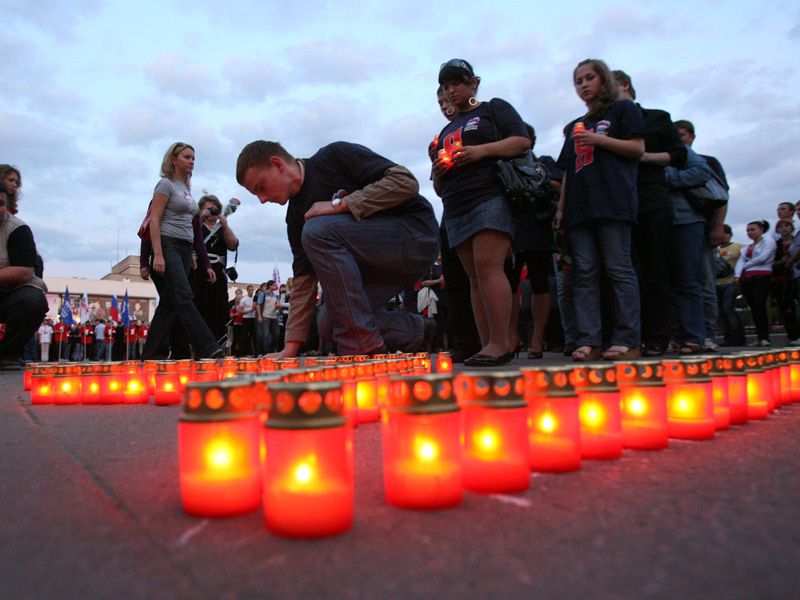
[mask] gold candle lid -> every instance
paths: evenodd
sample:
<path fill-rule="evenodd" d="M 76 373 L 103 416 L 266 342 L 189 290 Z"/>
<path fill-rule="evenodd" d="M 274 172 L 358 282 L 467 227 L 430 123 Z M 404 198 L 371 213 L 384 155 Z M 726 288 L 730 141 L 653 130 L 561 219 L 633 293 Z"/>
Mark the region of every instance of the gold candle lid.
<path fill-rule="evenodd" d="M 253 389 L 252 380 L 229 380 L 218 382 L 197 382 L 188 384 L 186 390 L 186 398 L 180 420 L 187 422 L 210 422 L 235 420 L 248 418 L 257 415 L 257 391 Z"/>
<path fill-rule="evenodd" d="M 399 412 L 411 414 L 432 414 L 457 412 L 459 408 L 456 399 L 452 375 L 448 374 L 430 374 L 432 375 L 405 376 L 391 377 L 391 392 L 388 403 L 387 410 L 391 412 Z"/>
<path fill-rule="evenodd" d="M 571 373 L 571 380 L 576 390 L 590 392 L 618 392 L 616 368 L 613 363 L 601 363 L 587 363 L 580 366 L 574 367 Z"/>
<path fill-rule="evenodd" d="M 299 430 L 339 428 L 347 423 L 344 413 L 341 385 L 337 382 L 286 383 L 282 382 L 270 385 L 272 406 L 265 424 L 265 428 Z"/>
<path fill-rule="evenodd" d="M 567 398 L 576 396 L 576 392 L 569 375 L 572 371 L 572 367 L 560 367 L 526 367 L 521 369 L 526 393 L 541 394 L 549 398 Z"/>
<path fill-rule="evenodd" d="M 481 406 L 493 409 L 508 409 L 525 407 L 524 392 L 524 381 L 519 370 L 511 371 L 463 371 L 455 378 L 458 403 L 462 406 Z"/>
<path fill-rule="evenodd" d="M 644 361 L 626 361 L 616 362 L 616 371 L 618 386 L 657 387 L 664 386 L 663 376 L 664 368 L 661 361 L 651 360 Z"/>
<path fill-rule="evenodd" d="M 711 381 L 710 376 L 711 361 L 706 357 L 698 357 L 694 358 L 687 358 L 676 360 L 667 360 L 663 361 L 664 367 L 664 378 L 665 382 L 669 382 L 706 383 Z"/>

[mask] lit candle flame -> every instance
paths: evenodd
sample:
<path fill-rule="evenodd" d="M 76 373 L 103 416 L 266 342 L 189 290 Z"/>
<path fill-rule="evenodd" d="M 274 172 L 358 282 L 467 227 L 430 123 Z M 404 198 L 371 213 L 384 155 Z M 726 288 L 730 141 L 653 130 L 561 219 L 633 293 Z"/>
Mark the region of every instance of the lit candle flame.
<path fill-rule="evenodd" d="M 414 438 L 414 453 L 417 458 L 425 462 L 430 462 L 436 459 L 439 454 L 439 449 L 437 444 L 429 439 L 421 438 Z"/>
<path fill-rule="evenodd" d="M 218 470 L 226 469 L 232 466 L 234 459 L 234 454 L 233 449 L 229 443 L 225 440 L 215 440 L 206 448 L 206 460 L 208 465 L 212 468 Z"/>
<path fill-rule="evenodd" d="M 474 441 L 478 447 L 488 453 L 492 453 L 498 450 L 500 443 L 499 437 L 496 431 L 490 428 L 484 428 L 477 431 L 474 436 Z"/>
<path fill-rule="evenodd" d="M 605 414 L 603 408 L 596 403 L 591 402 L 585 404 L 580 407 L 580 418 L 583 423 L 591 427 L 599 427 L 605 422 Z"/>
<path fill-rule="evenodd" d="M 647 407 L 645 402 L 641 398 L 637 397 L 632 397 L 626 404 L 627 409 L 629 413 L 636 416 L 640 416 L 644 415 L 647 411 Z"/>
<path fill-rule="evenodd" d="M 557 420 L 549 413 L 542 416 L 539 422 L 539 427 L 541 431 L 548 433 L 552 433 L 557 427 Z"/>

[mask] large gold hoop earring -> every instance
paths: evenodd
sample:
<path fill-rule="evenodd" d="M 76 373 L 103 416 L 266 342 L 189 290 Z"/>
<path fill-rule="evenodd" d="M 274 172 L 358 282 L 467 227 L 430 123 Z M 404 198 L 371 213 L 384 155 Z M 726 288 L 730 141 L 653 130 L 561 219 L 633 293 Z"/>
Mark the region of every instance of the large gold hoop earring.
<path fill-rule="evenodd" d="M 449 116 L 453 115 L 455 112 L 455 110 L 453 106 L 448 106 L 445 110 L 446 115 Z"/>
<path fill-rule="evenodd" d="M 473 107 L 478 106 L 479 102 L 475 96 L 469 97 L 468 104 Z"/>

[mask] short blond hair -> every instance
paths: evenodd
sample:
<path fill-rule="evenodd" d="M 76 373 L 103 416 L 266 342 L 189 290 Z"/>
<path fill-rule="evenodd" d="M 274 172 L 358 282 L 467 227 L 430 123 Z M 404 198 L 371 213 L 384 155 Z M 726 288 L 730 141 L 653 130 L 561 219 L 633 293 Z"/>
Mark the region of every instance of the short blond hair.
<path fill-rule="evenodd" d="M 160 175 L 169 179 L 174 179 L 174 169 L 173 158 L 177 156 L 180 152 L 186 148 L 190 148 L 194 152 L 194 147 L 188 144 L 181 142 L 174 142 L 167 150 L 162 161 Z M 189 182 L 187 178 L 187 186 Z"/>

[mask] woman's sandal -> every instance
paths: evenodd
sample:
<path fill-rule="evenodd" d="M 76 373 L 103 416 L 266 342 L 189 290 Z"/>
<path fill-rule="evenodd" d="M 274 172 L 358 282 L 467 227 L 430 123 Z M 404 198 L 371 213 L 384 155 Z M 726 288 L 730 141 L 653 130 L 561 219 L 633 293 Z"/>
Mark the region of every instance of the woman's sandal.
<path fill-rule="evenodd" d="M 624 346 L 610 346 L 602 355 L 603 360 L 608 360 L 612 361 L 621 360 L 632 360 L 640 357 L 641 350 L 638 346 L 632 348 Z"/>
<path fill-rule="evenodd" d="M 680 346 L 679 353 L 681 355 L 695 355 L 704 353 L 702 346 L 699 344 L 689 342 L 685 342 Z"/>
<path fill-rule="evenodd" d="M 572 351 L 572 357 L 574 362 L 587 362 L 596 361 L 600 355 L 600 348 L 587 346 L 581 346 Z"/>

